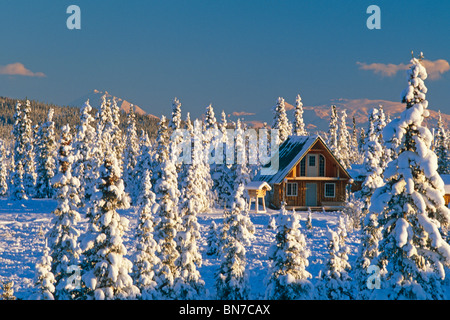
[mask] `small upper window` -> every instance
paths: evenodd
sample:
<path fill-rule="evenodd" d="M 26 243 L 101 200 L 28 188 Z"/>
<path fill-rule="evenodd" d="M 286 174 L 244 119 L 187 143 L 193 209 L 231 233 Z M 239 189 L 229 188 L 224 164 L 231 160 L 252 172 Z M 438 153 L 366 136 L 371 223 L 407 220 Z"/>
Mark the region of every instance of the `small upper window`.
<path fill-rule="evenodd" d="M 315 155 L 310 155 L 309 158 L 309 166 L 311 167 L 315 167 L 316 165 L 316 159 Z"/>
<path fill-rule="evenodd" d="M 300 176 L 306 176 L 306 171 L 305 158 L 303 158 L 300 163 Z"/>
<path fill-rule="evenodd" d="M 325 159 L 323 155 L 319 155 L 319 175 L 320 177 L 324 177 L 325 175 Z"/>

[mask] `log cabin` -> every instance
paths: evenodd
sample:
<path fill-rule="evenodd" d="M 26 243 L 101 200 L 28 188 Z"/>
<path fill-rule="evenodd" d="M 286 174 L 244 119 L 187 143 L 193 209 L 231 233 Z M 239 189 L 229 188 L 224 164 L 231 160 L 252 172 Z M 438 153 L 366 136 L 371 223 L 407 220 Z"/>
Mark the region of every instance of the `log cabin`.
<path fill-rule="evenodd" d="M 263 181 L 269 184 L 271 189 L 266 196 L 266 200 L 270 207 L 277 209 L 281 208 L 281 204 L 284 200 L 288 209 L 305 209 L 309 207 L 313 210 L 336 210 L 343 206 L 346 196 L 346 187 L 351 181 L 351 177 L 347 171 L 327 146 L 323 139 L 317 135 L 311 136 L 290 136 L 280 145 L 278 155 L 278 171 L 272 175 L 262 175 L 261 171 L 255 176 L 254 181 Z"/>

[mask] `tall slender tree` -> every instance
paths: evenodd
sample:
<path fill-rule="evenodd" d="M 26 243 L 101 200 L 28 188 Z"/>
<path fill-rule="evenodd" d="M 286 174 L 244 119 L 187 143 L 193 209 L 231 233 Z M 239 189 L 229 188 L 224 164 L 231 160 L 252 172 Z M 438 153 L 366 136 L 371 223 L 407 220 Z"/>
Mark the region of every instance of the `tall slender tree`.
<path fill-rule="evenodd" d="M 36 146 L 37 169 L 36 192 L 36 198 L 51 198 L 53 195 L 53 189 L 51 183 L 51 179 L 55 176 L 56 166 L 55 162 L 57 145 L 55 135 L 55 126 L 53 119 L 54 109 L 50 108 L 46 122 L 41 125 L 37 133 Z"/>
<path fill-rule="evenodd" d="M 197 211 L 204 206 L 203 202 L 206 197 L 205 191 L 201 185 L 202 180 L 200 173 L 203 169 L 202 149 L 194 148 L 194 151 L 191 164 L 188 165 L 187 174 L 181 193 L 180 213 L 181 215 L 181 229 L 177 236 L 177 241 L 179 248 L 180 255 L 177 262 L 180 274 L 180 276 L 176 281 L 175 285 L 179 294 L 179 299 L 197 299 L 205 294 L 204 282 L 201 278 L 198 268 L 202 266 L 202 257 L 199 250 L 200 230 L 200 226 L 197 220 Z"/>
<path fill-rule="evenodd" d="M 247 299 L 249 294 L 249 278 L 247 269 L 246 252 L 245 245 L 249 245 L 251 234 L 247 228 L 249 217 L 242 213 L 246 211 L 247 204 L 243 197 L 244 186 L 242 185 L 236 190 L 231 212 L 225 211 L 225 215 L 223 225 L 223 243 L 220 249 L 221 261 L 219 269 L 216 274 L 216 280 L 217 298 L 223 300 L 240 300 Z"/>
<path fill-rule="evenodd" d="M 55 294 L 56 299 L 62 300 L 73 299 L 80 293 L 73 286 L 70 280 L 73 271 L 72 267 L 78 265 L 81 252 L 78 242 L 78 238 L 80 234 L 77 228 L 77 224 L 81 219 L 80 215 L 77 210 L 80 200 L 78 195 L 79 181 L 76 177 L 72 176 L 72 165 L 74 161 L 72 146 L 72 138 L 69 125 L 65 125 L 62 129 L 58 153 L 58 171 L 52 180 L 52 184 L 55 189 L 55 196 L 58 202 L 57 208 L 53 211 L 54 217 L 52 223 L 53 225 L 47 236 L 49 243 L 50 252 L 52 259 L 51 269 L 56 281 L 55 286 L 56 287 Z"/>
<path fill-rule="evenodd" d="M 339 129 L 338 118 L 336 107 L 337 106 L 333 105 L 331 107 L 331 113 L 329 126 L 327 144 L 332 152 L 337 155 L 338 145 L 338 133 Z"/>
<path fill-rule="evenodd" d="M 123 181 L 120 177 L 120 168 L 113 150 L 105 155 L 105 159 L 100 169 L 100 175 L 96 184 L 96 191 L 91 198 L 92 207 L 90 211 L 88 230 L 81 244 L 84 251 L 81 267 L 83 273 L 82 278 L 85 285 L 83 295 L 87 299 L 103 300 L 120 299 L 135 299 L 139 293 L 139 289 L 135 286 L 129 274 L 132 272 L 132 262 L 125 257 L 127 251 L 122 238 L 128 226 L 129 221 L 118 214 L 117 209 L 129 207 L 129 198 L 124 189 Z"/>
<path fill-rule="evenodd" d="M 285 102 L 284 98 L 279 97 L 276 104 L 273 109 L 273 119 L 272 130 L 278 130 L 278 141 L 275 142 L 279 145 L 284 142 L 292 133 L 292 125 L 288 119 L 286 111 Z"/>
<path fill-rule="evenodd" d="M 307 131 L 306 131 L 304 122 L 303 117 L 303 103 L 302 103 L 300 95 L 298 94 L 296 98 L 295 112 L 294 114 L 293 133 L 298 136 L 303 136 L 307 135 Z"/>
<path fill-rule="evenodd" d="M 77 127 L 77 133 L 74 140 L 75 161 L 73 165 L 73 175 L 78 178 L 80 182 L 79 193 L 80 198 L 83 204 L 86 197 L 88 201 L 91 193 L 87 190 L 90 185 L 93 185 L 96 173 L 98 169 L 96 155 L 98 147 L 95 143 L 96 132 L 92 124 L 95 120 L 90 113 L 92 110 L 88 99 L 81 108 L 80 123 Z"/>
<path fill-rule="evenodd" d="M 138 223 L 136 233 L 136 237 L 137 243 L 133 266 L 133 275 L 134 282 L 141 292 L 142 299 L 149 300 L 155 298 L 157 295 L 155 291 L 156 283 L 154 279 L 155 273 L 155 268 L 159 265 L 160 261 L 156 254 L 159 249 L 158 245 L 153 236 L 154 228 L 154 218 L 153 214 L 158 208 L 156 201 L 156 196 L 152 190 L 151 179 L 151 172 L 147 169 L 144 174 L 144 179 L 141 185 L 141 193 L 138 200 Z"/>
<path fill-rule="evenodd" d="M 36 178 L 37 178 L 36 170 L 35 155 L 34 142 L 34 138 L 32 126 L 32 122 L 29 115 L 31 111 L 31 104 L 28 99 L 25 106 L 22 111 L 22 115 L 23 135 L 21 138 L 23 142 L 24 149 L 23 158 L 23 164 L 24 172 L 23 181 L 24 187 L 28 197 L 31 197 L 35 195 Z"/>
<path fill-rule="evenodd" d="M 351 165 L 350 149 L 349 148 L 350 134 L 349 134 L 346 122 L 347 115 L 346 110 L 342 110 L 341 113 L 339 125 L 338 130 L 338 138 L 336 154 L 335 154 L 345 168 L 349 168 Z"/>
<path fill-rule="evenodd" d="M 130 110 L 127 116 L 127 126 L 125 138 L 125 145 L 123 157 L 123 178 L 125 185 L 125 190 L 130 196 L 132 203 L 136 203 L 138 195 L 136 176 L 136 168 L 139 152 L 139 143 L 136 130 L 136 125 L 134 107 L 135 106 L 131 105 Z"/>
<path fill-rule="evenodd" d="M 175 286 L 175 282 L 180 275 L 177 263 L 180 254 L 177 248 L 177 234 L 180 230 L 181 222 L 178 207 L 178 200 L 180 197 L 177 180 L 178 177 L 171 148 L 171 143 L 166 142 L 167 129 L 161 129 L 160 133 L 158 137 L 158 142 L 156 158 L 158 162 L 158 168 L 155 188 L 156 200 L 159 205 L 155 213 L 155 220 L 157 221 L 154 231 L 154 237 L 158 244 L 159 248 L 157 255 L 160 261 L 159 265 L 156 269 L 155 279 L 156 285 L 155 289 L 158 293 L 160 299 L 174 299 L 178 296 Z M 161 116 L 161 122 L 166 121 Z"/>
<path fill-rule="evenodd" d="M 10 188 L 9 196 L 13 200 L 24 200 L 28 199 L 28 197 L 24 185 L 24 167 L 26 147 L 25 139 L 27 134 L 25 125 L 23 121 L 23 117 L 22 106 L 18 100 L 15 107 L 14 122 L 12 133 L 14 138 L 13 157 L 15 167 L 11 175 Z"/>
<path fill-rule="evenodd" d="M 450 174 L 450 156 L 449 145 L 446 131 L 444 127 L 440 111 L 439 110 L 438 120 L 438 124 L 437 131 L 435 135 L 435 149 L 436 155 L 438 159 L 438 168 L 437 170 L 439 174 Z"/>

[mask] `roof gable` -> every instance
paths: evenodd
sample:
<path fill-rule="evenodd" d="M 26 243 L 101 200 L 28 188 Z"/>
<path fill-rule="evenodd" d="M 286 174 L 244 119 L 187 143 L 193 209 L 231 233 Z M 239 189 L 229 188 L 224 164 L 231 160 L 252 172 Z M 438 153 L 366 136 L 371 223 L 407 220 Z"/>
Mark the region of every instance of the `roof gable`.
<path fill-rule="evenodd" d="M 265 181 L 270 184 L 277 183 L 281 183 L 295 165 L 297 165 L 313 146 L 320 141 L 325 147 L 326 151 L 330 153 L 334 159 L 348 177 L 350 178 L 348 173 L 333 154 L 320 136 L 316 135 L 310 136 L 290 136 L 279 146 L 279 164 L 278 171 L 273 175 L 260 175 L 261 171 L 257 174 L 253 180 L 260 181 Z M 261 167 L 263 168 L 269 168 L 274 161 L 272 156 L 271 162 Z"/>

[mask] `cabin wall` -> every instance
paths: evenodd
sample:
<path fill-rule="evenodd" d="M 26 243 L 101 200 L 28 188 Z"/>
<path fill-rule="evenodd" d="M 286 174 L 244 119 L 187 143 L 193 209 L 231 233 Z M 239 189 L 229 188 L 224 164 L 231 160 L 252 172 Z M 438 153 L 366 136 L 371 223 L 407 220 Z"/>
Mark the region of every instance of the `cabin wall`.
<path fill-rule="evenodd" d="M 325 177 L 345 177 L 345 173 L 343 171 L 338 165 L 334 159 L 327 151 L 322 149 L 316 146 L 315 148 L 308 152 L 304 157 L 308 162 L 308 155 L 320 155 L 324 156 L 325 160 Z M 300 172 L 301 174 L 301 165 L 300 160 L 292 169 L 288 174 L 287 178 L 301 177 Z M 308 167 L 306 164 L 305 169 L 305 176 L 308 176 Z M 317 166 L 318 164 L 318 158 L 317 160 Z"/>
<path fill-rule="evenodd" d="M 285 183 L 277 184 L 273 185 L 273 198 L 270 200 L 273 207 L 280 208 L 283 200 L 285 200 L 288 207 L 306 207 L 306 183 L 313 183 L 317 184 L 317 206 L 321 207 L 331 205 L 338 205 L 345 201 L 346 187 L 348 180 L 331 181 L 315 180 L 300 181 L 287 178 L 287 183 L 297 183 L 297 196 L 285 196 Z M 335 197 L 325 197 L 325 183 L 335 183 Z"/>

